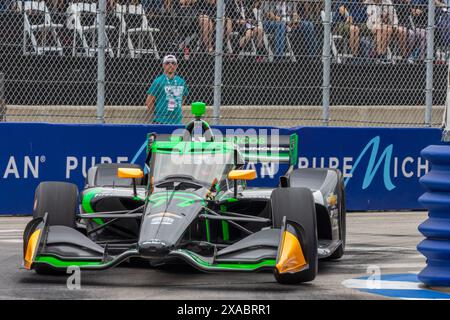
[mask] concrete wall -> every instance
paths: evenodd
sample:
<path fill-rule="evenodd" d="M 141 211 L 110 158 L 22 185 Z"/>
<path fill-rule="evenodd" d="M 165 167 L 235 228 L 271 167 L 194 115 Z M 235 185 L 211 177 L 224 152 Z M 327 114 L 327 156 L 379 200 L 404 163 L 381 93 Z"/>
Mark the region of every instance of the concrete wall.
<path fill-rule="evenodd" d="M 252 125 L 281 126 L 322 125 L 322 106 L 221 106 L 222 117 L 220 123 L 226 125 Z M 330 126 L 349 126 L 356 127 L 375 126 L 398 127 L 424 127 L 425 106 L 331 106 L 330 111 Z M 40 122 L 63 123 L 96 123 L 96 106 L 28 106 L 8 105 L 6 111 L 6 122 Z M 105 111 L 106 123 L 150 123 L 151 118 L 145 106 L 106 106 Z M 444 111 L 444 106 L 434 106 L 432 114 L 432 126 L 437 127 L 441 125 Z M 190 107 L 184 107 L 183 112 L 185 119 L 191 119 Z M 206 119 L 212 119 L 212 108 L 208 106 Z"/>

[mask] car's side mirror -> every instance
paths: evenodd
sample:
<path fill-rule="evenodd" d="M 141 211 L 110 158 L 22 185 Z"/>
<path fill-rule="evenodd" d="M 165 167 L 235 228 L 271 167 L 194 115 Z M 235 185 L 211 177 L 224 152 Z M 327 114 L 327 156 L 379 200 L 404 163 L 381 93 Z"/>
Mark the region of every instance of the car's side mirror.
<path fill-rule="evenodd" d="M 256 179 L 256 170 L 252 169 L 248 170 L 231 170 L 228 175 L 228 179 L 233 180 L 252 180 Z"/>
<path fill-rule="evenodd" d="M 234 198 L 237 198 L 237 181 L 240 180 L 251 180 L 256 179 L 256 170 L 250 169 L 252 170 L 231 170 L 228 175 L 228 179 L 233 180 L 234 182 Z"/>
<path fill-rule="evenodd" d="M 117 176 L 120 178 L 133 178 L 131 179 L 143 178 L 144 176 L 144 174 L 142 170 L 137 168 L 118 168 L 117 171 Z"/>
<path fill-rule="evenodd" d="M 120 178 L 131 178 L 133 183 L 133 191 L 134 197 L 138 197 L 137 196 L 136 179 L 145 177 L 144 176 L 144 171 L 138 168 L 118 168 L 117 171 L 117 176 Z"/>

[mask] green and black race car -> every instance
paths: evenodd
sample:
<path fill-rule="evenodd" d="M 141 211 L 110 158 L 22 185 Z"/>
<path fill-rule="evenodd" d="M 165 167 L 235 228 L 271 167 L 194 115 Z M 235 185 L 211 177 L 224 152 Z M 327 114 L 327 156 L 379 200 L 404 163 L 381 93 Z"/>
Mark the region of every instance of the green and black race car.
<path fill-rule="evenodd" d="M 40 273 L 65 272 L 69 266 L 77 266 L 83 270 L 101 270 L 110 268 L 130 259 L 147 260 L 151 266 L 179 263 L 187 263 L 206 272 L 273 270 L 276 280 L 281 283 L 299 283 L 313 280 L 317 273 L 319 258 L 338 259 L 345 253 L 346 216 L 343 180 L 340 171 L 332 169 L 294 169 L 297 159 L 297 135 L 280 136 L 277 144 L 264 142 L 256 136 L 246 135 L 223 139 L 216 138 L 211 127 L 201 117 L 205 111 L 205 103 L 194 103 L 192 107 L 195 118 L 181 134 L 165 135 L 149 134 L 146 160 L 143 168 L 136 164 L 101 164 L 88 169 L 85 188 L 79 193 L 76 185 L 64 182 L 43 182 L 36 188 L 32 219 L 24 230 L 24 267 Z M 289 169 L 279 180 L 277 188 L 248 188 L 245 181 L 257 178 L 255 170 L 243 169 L 248 161 L 289 163 Z"/>

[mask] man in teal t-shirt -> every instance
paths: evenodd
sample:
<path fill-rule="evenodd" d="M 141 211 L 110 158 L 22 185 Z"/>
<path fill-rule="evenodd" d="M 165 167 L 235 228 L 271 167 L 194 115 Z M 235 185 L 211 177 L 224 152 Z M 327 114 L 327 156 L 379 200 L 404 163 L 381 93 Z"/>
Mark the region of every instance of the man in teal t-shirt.
<path fill-rule="evenodd" d="M 185 80 L 175 74 L 177 67 L 177 58 L 173 55 L 166 55 L 163 60 L 163 65 L 164 73 L 156 78 L 151 85 L 147 92 L 146 106 L 154 116 L 153 123 L 160 124 L 182 124 L 182 106 L 184 103 L 184 99 L 188 94 L 188 89 Z"/>

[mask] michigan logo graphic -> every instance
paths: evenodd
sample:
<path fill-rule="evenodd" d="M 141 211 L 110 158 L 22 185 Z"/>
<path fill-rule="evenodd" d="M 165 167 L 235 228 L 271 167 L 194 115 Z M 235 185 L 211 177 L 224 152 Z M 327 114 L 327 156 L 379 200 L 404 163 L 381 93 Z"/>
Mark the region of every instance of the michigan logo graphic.
<path fill-rule="evenodd" d="M 367 189 L 371 184 L 379 168 L 383 163 L 383 180 L 385 188 L 390 191 L 396 188 L 391 179 L 391 164 L 393 149 L 393 143 L 386 147 L 380 156 L 377 162 L 377 157 L 379 149 L 380 143 L 380 138 L 381 137 L 377 136 L 370 140 L 367 144 L 357 158 L 350 172 L 350 174 L 345 180 L 345 184 L 347 187 L 347 184 L 363 158 L 366 154 L 371 149 L 370 157 L 365 173 L 364 179 L 362 185 L 363 190 Z"/>

